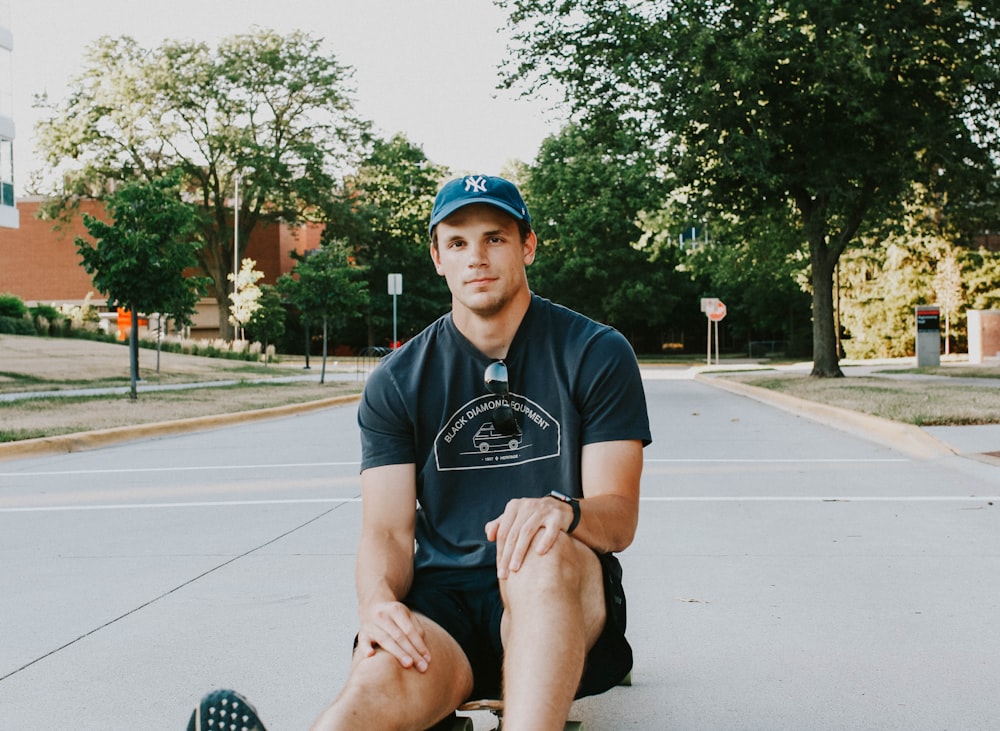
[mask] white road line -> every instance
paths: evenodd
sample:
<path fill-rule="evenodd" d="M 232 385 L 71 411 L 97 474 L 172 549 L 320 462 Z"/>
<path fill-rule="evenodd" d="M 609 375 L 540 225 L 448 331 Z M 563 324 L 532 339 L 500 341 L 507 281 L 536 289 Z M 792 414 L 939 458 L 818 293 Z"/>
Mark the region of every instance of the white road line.
<path fill-rule="evenodd" d="M 347 498 L 286 499 L 260 500 L 221 501 L 161 503 L 133 503 L 82 505 L 64 505 L 0 508 L 0 513 L 51 512 L 92 511 L 103 510 L 137 510 L 160 509 L 218 507 L 260 506 L 267 505 L 331 504 L 340 503 L 360 503 L 360 497 Z"/>
<path fill-rule="evenodd" d="M 180 466 L 137 468 L 98 469 L 51 471 L 0 472 L 0 478 L 4 478 L 32 476 L 63 476 L 86 475 L 144 473 L 198 471 L 247 470 L 278 469 L 293 469 L 323 467 L 360 467 L 360 461 L 344 462 L 283 463 L 279 464 L 236 464 L 192 466 Z"/>
<path fill-rule="evenodd" d="M 807 502 L 816 503 L 839 502 L 890 502 L 909 503 L 960 502 L 992 503 L 1000 502 L 1000 496 L 981 495 L 936 496 L 648 496 L 640 498 L 640 502 L 673 502 L 677 503 L 722 502 L 738 503 L 747 502 Z M 285 499 L 162 503 L 139 503 L 37 506 L 0 508 L 0 514 L 11 513 L 30 513 L 117 510 L 147 510 L 193 508 L 235 507 L 277 505 L 335 504 L 360 503 L 361 497 L 345 498 Z"/>
<path fill-rule="evenodd" d="M 360 467 L 360 461 L 339 462 L 286 463 L 264 464 L 231 464 L 219 465 L 151 467 L 143 468 L 117 468 L 8 472 L 0 472 L 0 478 L 68 476 L 112 474 L 129 474 L 239 470 L 289 469 L 302 469 L 322 467 Z M 648 464 L 738 464 L 742 463 L 755 464 L 774 464 L 887 463 L 904 463 L 912 461 L 905 458 L 788 458 L 776 459 L 754 458 L 648 458 L 643 461 Z"/>
<path fill-rule="evenodd" d="M 643 463 L 741 463 L 764 464 L 817 464 L 840 463 L 905 463 L 913 461 L 906 458 L 692 458 L 652 459 L 646 458 Z"/>
<path fill-rule="evenodd" d="M 1000 501 L 1000 496 L 981 495 L 949 496 L 941 495 L 937 496 L 682 496 L 642 497 L 640 502 L 903 502 L 995 502 Z"/>

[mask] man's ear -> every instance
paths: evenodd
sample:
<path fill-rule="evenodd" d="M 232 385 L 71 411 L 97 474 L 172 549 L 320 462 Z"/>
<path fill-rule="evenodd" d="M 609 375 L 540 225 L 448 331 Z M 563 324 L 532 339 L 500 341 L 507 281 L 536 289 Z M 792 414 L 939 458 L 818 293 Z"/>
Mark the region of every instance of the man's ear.
<path fill-rule="evenodd" d="M 440 263 L 440 256 L 438 248 L 433 242 L 429 248 L 431 258 L 434 264 L 436 272 L 439 276 L 444 276 Z"/>
<path fill-rule="evenodd" d="M 523 245 L 524 262 L 526 266 L 532 264 L 535 258 L 537 247 L 537 238 L 535 233 L 532 230 L 525 239 Z"/>

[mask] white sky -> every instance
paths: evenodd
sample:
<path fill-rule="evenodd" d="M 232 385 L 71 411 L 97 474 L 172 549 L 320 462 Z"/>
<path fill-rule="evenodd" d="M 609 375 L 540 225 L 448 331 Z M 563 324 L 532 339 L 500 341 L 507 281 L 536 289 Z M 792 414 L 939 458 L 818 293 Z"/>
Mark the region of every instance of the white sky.
<path fill-rule="evenodd" d="M 532 161 L 544 137 L 557 131 L 561 123 L 543 103 L 521 100 L 513 92 L 497 91 L 498 67 L 506 49 L 505 16 L 490 0 L 156 0 L 9 0 L 13 38 L 13 111 L 16 127 L 15 152 L 15 185 L 20 196 L 30 171 L 43 167 L 34 152 L 34 127 L 40 113 L 30 107 L 36 93 L 47 92 L 51 100 L 65 99 L 67 80 L 79 70 L 85 46 L 102 35 L 134 37 L 142 47 L 155 48 L 165 39 L 195 39 L 215 46 L 218 40 L 259 26 L 279 31 L 303 30 L 325 40 L 326 49 L 355 70 L 356 110 L 387 137 L 402 131 L 410 141 L 421 146 L 431 161 L 451 167 L 456 173 L 479 172 L 495 175 L 508 160 Z"/>

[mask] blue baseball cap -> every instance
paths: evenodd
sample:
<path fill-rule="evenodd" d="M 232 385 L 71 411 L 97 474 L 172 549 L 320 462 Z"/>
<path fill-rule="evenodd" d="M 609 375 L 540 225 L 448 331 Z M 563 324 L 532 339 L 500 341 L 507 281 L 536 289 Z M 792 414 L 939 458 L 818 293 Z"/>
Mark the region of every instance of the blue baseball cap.
<path fill-rule="evenodd" d="M 515 185 L 500 177 L 477 175 L 470 175 L 450 181 L 443 186 L 436 197 L 430 221 L 429 230 L 433 232 L 434 227 L 444 219 L 464 206 L 476 203 L 488 204 L 498 208 L 510 215 L 518 221 L 523 221 L 530 224 L 530 217 L 526 205 Z"/>

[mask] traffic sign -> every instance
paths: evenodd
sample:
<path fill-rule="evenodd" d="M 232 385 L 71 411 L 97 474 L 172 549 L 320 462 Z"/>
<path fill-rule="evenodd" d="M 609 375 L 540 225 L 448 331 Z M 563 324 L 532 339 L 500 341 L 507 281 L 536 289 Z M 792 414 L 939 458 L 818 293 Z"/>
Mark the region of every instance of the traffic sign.
<path fill-rule="evenodd" d="M 399 347 L 399 342 L 397 338 L 397 297 L 402 295 L 402 273 L 389 273 L 387 279 L 388 293 L 392 296 L 393 306 L 393 332 L 392 347 L 394 349 Z"/>
<path fill-rule="evenodd" d="M 702 298 L 700 302 L 702 312 L 706 313 L 708 330 L 707 335 L 707 364 L 711 366 L 712 332 L 714 323 L 716 347 L 716 364 L 718 364 L 719 358 L 719 347 L 718 324 L 721 320 L 725 318 L 727 311 L 726 305 L 719 298 Z"/>

